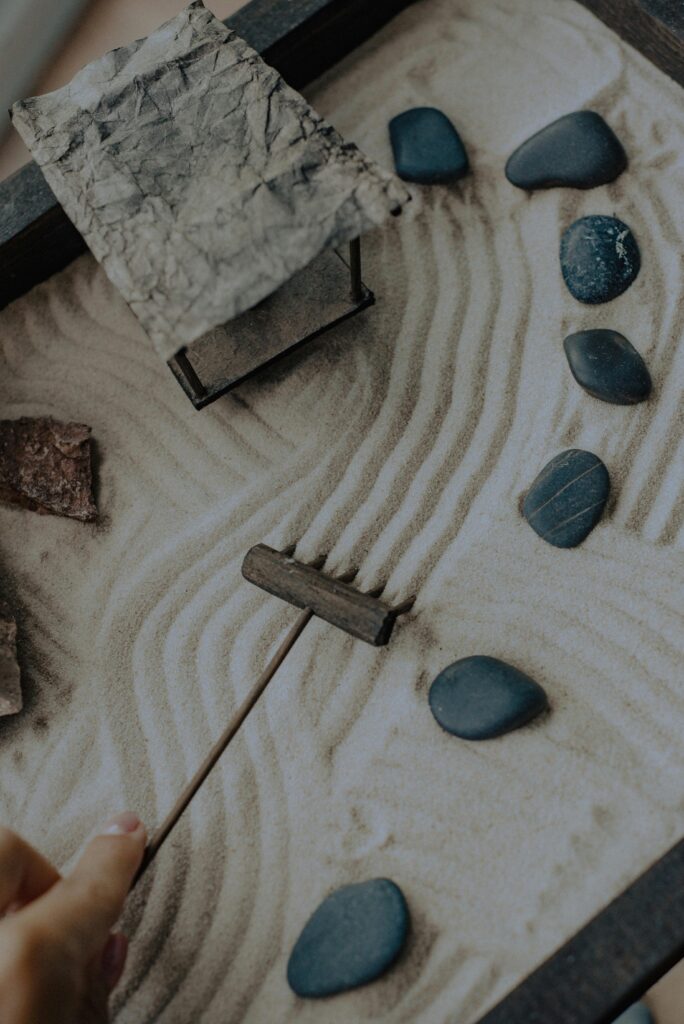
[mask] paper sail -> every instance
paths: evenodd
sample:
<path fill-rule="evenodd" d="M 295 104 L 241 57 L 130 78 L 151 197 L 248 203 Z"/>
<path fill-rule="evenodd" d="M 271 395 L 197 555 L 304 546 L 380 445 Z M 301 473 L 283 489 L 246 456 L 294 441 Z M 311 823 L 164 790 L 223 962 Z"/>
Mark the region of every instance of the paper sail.
<path fill-rule="evenodd" d="M 343 138 L 251 48 L 197 1 L 145 39 L 111 52 L 84 68 L 69 84 L 56 92 L 14 104 L 12 118 L 64 209 L 165 360 L 212 329 L 259 303 L 325 249 L 341 245 L 380 223 L 409 198 L 405 187 Z"/>

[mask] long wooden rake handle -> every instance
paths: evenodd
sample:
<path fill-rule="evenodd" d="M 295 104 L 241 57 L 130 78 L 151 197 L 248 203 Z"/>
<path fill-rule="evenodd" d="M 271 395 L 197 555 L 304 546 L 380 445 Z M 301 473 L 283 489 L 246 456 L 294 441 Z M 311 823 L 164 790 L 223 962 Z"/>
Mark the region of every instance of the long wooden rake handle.
<path fill-rule="evenodd" d="M 255 705 L 259 698 L 312 617 L 313 611 L 306 607 L 300 614 L 287 635 L 224 730 L 195 774 L 185 787 L 162 823 L 153 834 L 147 845 L 143 859 L 131 886 L 132 890 L 155 857 L 193 798 Z"/>

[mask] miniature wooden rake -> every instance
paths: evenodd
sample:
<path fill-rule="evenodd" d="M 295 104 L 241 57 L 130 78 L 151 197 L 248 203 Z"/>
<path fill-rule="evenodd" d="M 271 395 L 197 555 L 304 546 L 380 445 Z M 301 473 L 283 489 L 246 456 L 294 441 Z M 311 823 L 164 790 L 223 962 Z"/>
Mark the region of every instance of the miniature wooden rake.
<path fill-rule="evenodd" d="M 185 787 L 165 819 L 151 837 L 139 870 L 134 880 L 134 886 L 155 857 L 193 798 L 237 732 L 312 617 L 316 616 L 338 627 L 355 637 L 375 646 L 382 646 L 388 643 L 398 616 L 409 611 L 415 601 L 415 596 L 393 607 L 380 599 L 386 585 L 365 593 L 350 586 L 357 572 L 336 578 L 321 572 L 325 557 L 312 564 L 303 564 L 292 557 L 295 547 L 279 552 L 261 543 L 249 550 L 243 562 L 242 573 L 246 580 L 303 610 L 195 774 Z"/>

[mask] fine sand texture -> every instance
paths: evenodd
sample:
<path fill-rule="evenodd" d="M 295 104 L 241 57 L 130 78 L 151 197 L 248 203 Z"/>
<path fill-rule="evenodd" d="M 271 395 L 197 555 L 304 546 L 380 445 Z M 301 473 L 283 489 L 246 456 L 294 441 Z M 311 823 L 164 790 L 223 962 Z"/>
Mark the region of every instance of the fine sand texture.
<path fill-rule="evenodd" d="M 473 175 L 454 187 L 412 188 L 414 199 L 403 216 L 365 242 L 365 275 L 378 304 L 302 355 L 200 413 L 194 411 L 93 259 L 87 256 L 0 314 L 2 416 L 45 415 L 91 423 L 98 446 L 100 524 L 89 526 L 5 507 L 0 512 L 2 582 L 19 615 L 27 709 L 0 724 L 0 816 L 63 865 L 93 828 L 110 813 L 131 806 L 152 826 L 163 816 L 297 612 L 241 581 L 240 560 L 252 543 L 297 544 L 302 560 L 327 552 L 331 572 L 360 566 L 359 584 L 368 589 L 387 579 L 391 599 L 418 592 L 418 601 L 386 649 L 374 650 L 321 622 L 313 622 L 131 900 L 124 923 L 133 938 L 131 962 L 115 1004 L 119 1024 L 415 1022 L 469 1024 L 681 836 L 684 817 L 684 694 L 682 690 L 684 501 L 682 474 L 684 115 L 679 89 L 571 0 L 421 0 L 307 92 L 314 106 L 374 157 L 391 167 L 386 121 L 409 105 L 437 105 L 454 119 L 470 152 Z M 384 979 L 360 991 L 320 1002 L 298 1001 L 285 984 L 286 958 L 307 917 L 332 887 L 380 875 L 396 880 L 410 905 L 414 928 L 402 960 Z M 506 659 L 546 686 L 552 712 L 518 733 L 478 745 L 441 732 L 427 706 L 432 677 L 452 660 L 478 652 Z M 502 168 L 512 148 L 551 119 L 582 106 L 600 111 L 625 143 L 631 167 L 615 184 L 588 192 L 557 190 L 528 196 L 506 183 Z M 562 552 L 542 542 L 519 516 L 520 496 L 549 457 L 570 446 L 589 448 L 608 464 L 614 487 L 606 517 L 579 549 Z M 630 291 L 603 308 L 581 307 L 563 286 L 556 252 L 562 228 L 589 212 L 615 214 L 631 225 L 642 249 L 643 269 Z M 606 406 L 575 384 L 561 348 L 565 333 L 606 326 L 623 332 L 646 357 L 655 383 L 651 401 L 633 408 Z"/>

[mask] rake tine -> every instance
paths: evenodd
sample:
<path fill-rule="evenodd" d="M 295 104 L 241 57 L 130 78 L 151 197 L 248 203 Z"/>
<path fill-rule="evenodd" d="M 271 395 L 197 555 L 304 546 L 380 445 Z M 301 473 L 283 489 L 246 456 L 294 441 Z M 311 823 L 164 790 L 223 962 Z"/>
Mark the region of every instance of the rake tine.
<path fill-rule="evenodd" d="M 392 611 L 397 615 L 405 614 L 412 609 L 417 599 L 417 595 L 412 595 L 404 601 L 392 607 Z"/>
<path fill-rule="evenodd" d="M 358 567 L 348 570 L 347 572 L 335 577 L 339 582 L 346 583 L 351 583 L 357 576 L 359 571 Z"/>
<path fill-rule="evenodd" d="M 367 596 L 374 598 L 379 598 L 385 590 L 387 584 L 386 581 L 383 584 L 369 591 L 365 592 Z"/>
<path fill-rule="evenodd" d="M 327 560 L 329 552 L 318 557 L 312 562 L 308 563 L 310 567 L 316 570 L 321 570 Z"/>
<path fill-rule="evenodd" d="M 289 545 L 282 550 L 282 554 L 287 557 L 291 557 L 294 553 L 297 546 L 297 542 L 293 543 L 293 544 Z"/>

